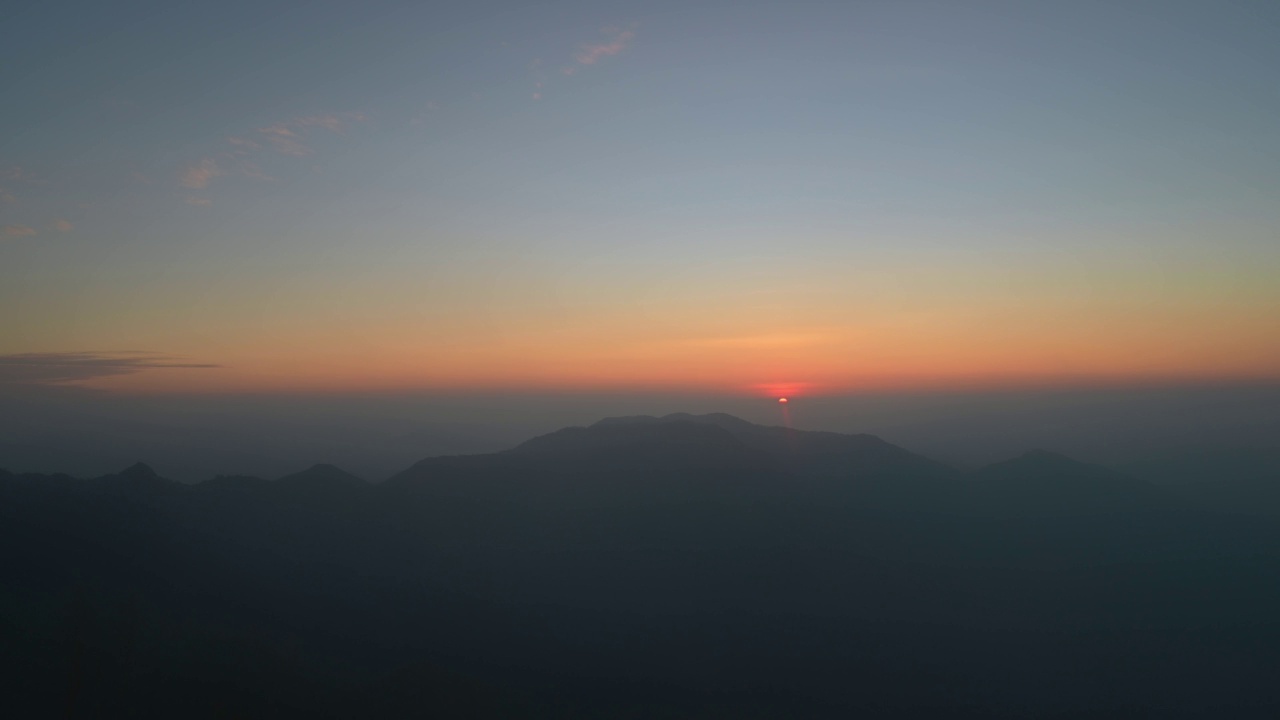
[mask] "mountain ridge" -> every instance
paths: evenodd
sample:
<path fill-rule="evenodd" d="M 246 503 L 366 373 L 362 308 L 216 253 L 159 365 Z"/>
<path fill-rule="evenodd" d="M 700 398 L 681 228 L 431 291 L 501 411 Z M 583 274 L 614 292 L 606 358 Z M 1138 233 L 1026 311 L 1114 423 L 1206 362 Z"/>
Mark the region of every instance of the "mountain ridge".
<path fill-rule="evenodd" d="M 1029 472 L 1072 475 L 1095 480 L 1107 478 L 1132 485 L 1145 483 L 1103 467 L 1078 461 L 1061 453 L 1039 448 L 966 472 L 912 452 L 872 434 L 851 434 L 755 424 L 726 413 L 693 414 L 680 412 L 661 416 L 640 415 L 603 418 L 587 426 L 568 427 L 536 436 L 506 450 L 490 453 L 425 457 L 380 483 L 370 483 L 329 463 L 319 463 L 270 481 L 252 476 L 220 476 L 192 484 L 198 486 L 209 484 L 255 485 L 259 481 L 277 486 L 345 488 L 377 486 L 402 482 L 419 470 L 435 467 L 463 467 L 523 458 L 558 458 L 567 462 L 619 451 L 634 453 L 626 459 L 653 458 L 653 452 L 685 447 L 691 454 L 674 460 L 696 460 L 701 452 L 703 461 L 734 460 L 730 465 L 739 465 L 747 458 L 756 463 L 773 463 L 793 471 L 830 475 L 844 471 L 866 475 L 906 468 L 923 471 L 932 478 L 959 482 L 1008 483 L 1006 476 Z M 160 487 L 171 483 L 142 460 L 116 473 L 100 477 L 100 481 Z M 25 474 L 5 472 L 12 477 Z"/>

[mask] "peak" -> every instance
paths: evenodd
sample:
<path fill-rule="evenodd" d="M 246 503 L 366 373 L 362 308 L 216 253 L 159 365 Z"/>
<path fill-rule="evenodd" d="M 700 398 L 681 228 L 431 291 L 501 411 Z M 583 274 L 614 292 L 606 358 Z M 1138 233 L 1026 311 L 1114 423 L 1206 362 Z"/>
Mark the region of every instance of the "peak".
<path fill-rule="evenodd" d="M 158 476 L 152 468 L 144 463 L 140 461 L 121 471 L 116 474 L 123 477 L 138 478 L 156 478 Z"/>
<path fill-rule="evenodd" d="M 107 488 L 119 491 L 133 492 L 143 490 L 148 491 L 169 488 L 177 484 L 159 476 L 151 467 L 139 461 L 131 466 L 120 471 L 113 475 L 103 476 L 99 485 L 103 488 Z"/>

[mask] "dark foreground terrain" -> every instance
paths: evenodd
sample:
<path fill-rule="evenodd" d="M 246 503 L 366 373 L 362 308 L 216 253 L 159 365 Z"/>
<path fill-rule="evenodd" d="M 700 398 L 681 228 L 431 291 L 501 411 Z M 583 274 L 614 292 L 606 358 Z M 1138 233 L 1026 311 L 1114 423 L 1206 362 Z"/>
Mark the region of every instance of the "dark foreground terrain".
<path fill-rule="evenodd" d="M 503 454 L 430 458 L 375 486 L 326 465 L 283 478 L 219 477 L 194 486 L 165 481 L 143 465 L 93 480 L 0 473 L 0 709 L 6 717 L 513 717 L 614 718 L 1084 717 L 1239 718 L 1280 716 L 1280 528 L 1272 485 L 1166 490 L 1041 451 L 966 474 L 874 438 L 759 427 L 728 416 L 615 419 L 539 437 Z"/>

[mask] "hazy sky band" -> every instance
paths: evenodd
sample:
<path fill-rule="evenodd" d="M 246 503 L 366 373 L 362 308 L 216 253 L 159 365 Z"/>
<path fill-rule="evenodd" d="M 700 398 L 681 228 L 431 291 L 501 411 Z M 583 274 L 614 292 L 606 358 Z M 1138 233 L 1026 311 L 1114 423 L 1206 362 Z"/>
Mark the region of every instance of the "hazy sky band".
<path fill-rule="evenodd" d="M 17 37 L 0 50 L 6 112 L 0 118 L 0 354 L 142 348 L 221 367 L 119 373 L 96 382 L 125 389 L 710 388 L 741 391 L 787 384 L 825 389 L 1280 377 L 1280 218 L 1273 198 L 1280 183 L 1280 91 L 1274 82 L 1280 9 L 1269 3 L 870 3 L 493 4 L 439 10 L 411 4 L 117 4 L 18 8 Z"/>

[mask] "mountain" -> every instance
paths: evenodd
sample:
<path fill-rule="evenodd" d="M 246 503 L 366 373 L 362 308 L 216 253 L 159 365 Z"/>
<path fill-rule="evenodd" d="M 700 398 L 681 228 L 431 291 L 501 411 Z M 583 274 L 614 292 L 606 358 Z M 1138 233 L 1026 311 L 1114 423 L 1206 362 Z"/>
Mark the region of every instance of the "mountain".
<path fill-rule="evenodd" d="M 958 475 L 945 466 L 886 442 L 876 436 L 864 434 L 853 435 L 757 425 L 723 413 L 700 415 L 678 413 L 658 418 L 647 417 L 613 418 L 600 421 L 596 426 L 615 427 L 621 426 L 685 424 L 706 425 L 721 428 L 747 446 L 767 453 L 781 468 L 796 474 L 842 478 L 855 480 L 877 477 L 895 477 L 906 480 L 913 479 L 952 480 Z"/>
<path fill-rule="evenodd" d="M 781 494 L 795 498 L 819 498 L 844 505 L 886 508 L 949 502 L 959 490 L 960 474 L 940 464 L 869 435 L 848 435 L 759 426 L 725 414 L 691 415 L 682 413 L 659 417 L 642 416 L 607 418 L 588 427 L 567 428 L 530 440 L 507 452 L 484 456 L 428 458 L 386 481 L 392 487 L 417 487 L 419 491 L 457 493 L 459 482 L 472 488 L 494 482 L 505 492 L 537 491 L 539 483 L 568 490 L 564 483 L 570 481 L 576 493 L 593 494 L 610 488 L 681 495 L 694 490 L 722 486 L 723 491 L 741 494 Z"/>
<path fill-rule="evenodd" d="M 1062 455 L 1043 450 L 1033 450 L 1015 458 L 976 470 L 969 477 L 981 508 L 986 511 L 1001 514 L 1053 516 L 1128 512 L 1164 509 L 1175 505 L 1175 498 L 1169 493 L 1152 485 L 1114 472 L 1103 467 L 1079 462 Z"/>

